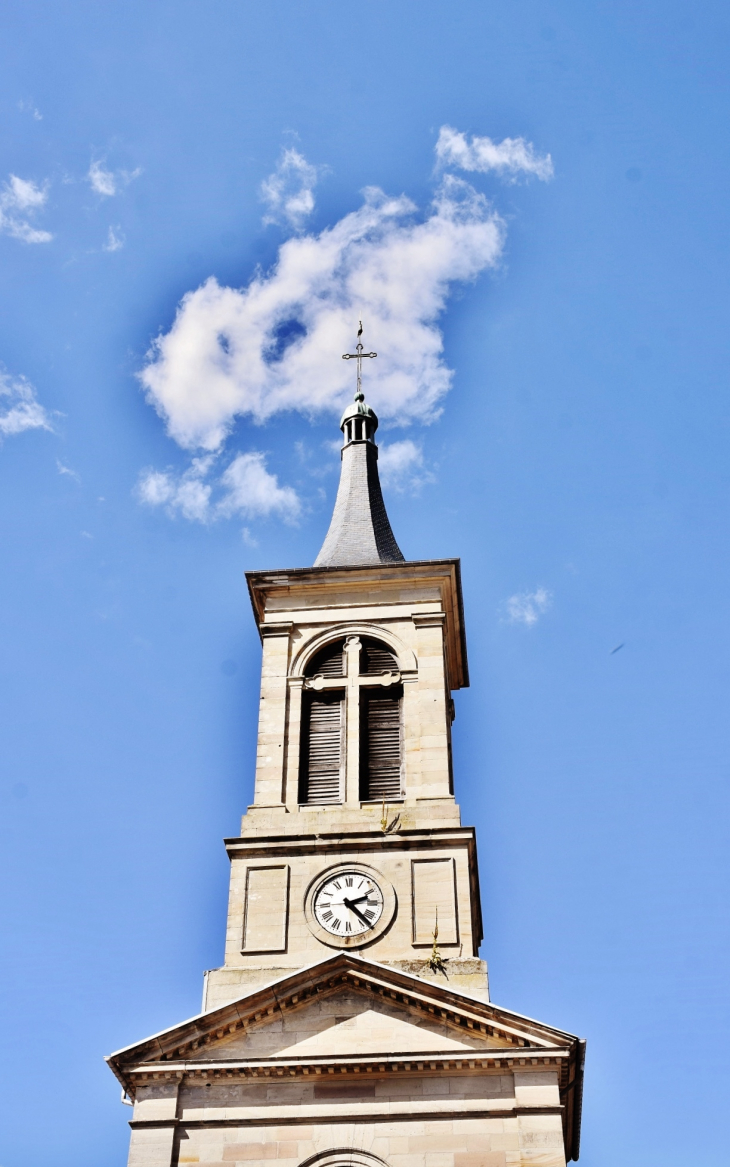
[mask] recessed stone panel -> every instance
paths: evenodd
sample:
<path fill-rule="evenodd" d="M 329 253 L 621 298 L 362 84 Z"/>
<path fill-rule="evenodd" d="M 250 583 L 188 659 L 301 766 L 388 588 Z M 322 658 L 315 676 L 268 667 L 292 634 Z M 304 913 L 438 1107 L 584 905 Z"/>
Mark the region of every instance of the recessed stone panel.
<path fill-rule="evenodd" d="M 247 868 L 246 879 L 242 951 L 247 952 L 282 952 L 286 950 L 289 900 L 289 865 L 272 865 Z"/>
<path fill-rule="evenodd" d="M 412 860 L 412 941 L 414 946 L 432 946 L 434 941 L 434 931 L 438 925 L 438 946 L 458 944 L 459 940 L 454 860 L 449 858 Z"/>

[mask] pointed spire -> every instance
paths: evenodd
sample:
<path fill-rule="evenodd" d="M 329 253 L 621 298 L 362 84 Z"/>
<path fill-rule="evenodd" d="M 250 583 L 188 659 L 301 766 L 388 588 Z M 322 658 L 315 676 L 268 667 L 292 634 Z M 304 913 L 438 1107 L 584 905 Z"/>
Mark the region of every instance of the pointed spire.
<path fill-rule="evenodd" d="M 403 562 L 404 558 L 394 537 L 383 501 L 377 465 L 378 449 L 373 438 L 379 422 L 372 408 L 365 403 L 361 382 L 362 358 L 376 358 L 376 353 L 365 353 L 361 342 L 362 326 L 360 321 L 356 353 L 343 354 L 343 359 L 357 359 L 357 387 L 354 401 L 344 412 L 340 424 L 345 440 L 341 453 L 341 478 L 330 527 L 314 566 L 337 566 Z"/>

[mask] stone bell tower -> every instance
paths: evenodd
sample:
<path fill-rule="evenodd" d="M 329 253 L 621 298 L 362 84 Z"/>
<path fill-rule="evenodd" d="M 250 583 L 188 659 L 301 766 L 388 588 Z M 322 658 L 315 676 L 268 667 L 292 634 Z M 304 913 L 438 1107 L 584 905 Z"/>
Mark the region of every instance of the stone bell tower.
<path fill-rule="evenodd" d="M 459 560 L 405 561 L 392 532 L 380 490 L 375 439 L 378 420 L 361 393 L 360 366 L 365 353 L 357 344 L 358 393 L 340 422 L 344 437 L 340 485 L 329 530 L 314 567 L 246 573 L 263 652 L 254 799 L 235 838 L 226 840 L 231 876 L 224 964 L 206 973 L 202 1014 L 108 1058 L 134 1108 L 129 1167 L 168 1167 L 189 1162 L 209 1167 L 284 1159 L 283 1167 L 347 1167 L 505 1167 L 520 1164 L 560 1167 L 578 1156 L 584 1042 L 490 1003 L 486 964 L 479 957 L 482 928 L 474 828 L 462 826 L 455 798 L 451 756 L 453 692 L 469 684 Z"/>

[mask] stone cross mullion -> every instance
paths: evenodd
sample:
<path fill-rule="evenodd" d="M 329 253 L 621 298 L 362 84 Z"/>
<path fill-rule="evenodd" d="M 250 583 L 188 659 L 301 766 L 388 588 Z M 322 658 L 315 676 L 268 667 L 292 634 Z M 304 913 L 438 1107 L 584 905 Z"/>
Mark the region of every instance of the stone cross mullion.
<path fill-rule="evenodd" d="M 346 667 L 346 753 L 345 804 L 359 807 L 360 798 L 359 781 L 360 747 L 360 714 L 359 705 L 360 683 L 360 656 L 362 644 L 358 636 L 350 636 L 345 643 Z"/>
<path fill-rule="evenodd" d="M 387 687 L 400 680 L 400 672 L 387 672 L 377 675 L 364 675 L 360 673 L 361 640 L 356 636 L 349 636 L 345 643 L 345 678 L 317 676 L 307 683 L 307 687 L 319 691 L 345 688 L 345 780 L 344 801 L 346 805 L 360 807 L 360 688 L 365 687 Z"/>

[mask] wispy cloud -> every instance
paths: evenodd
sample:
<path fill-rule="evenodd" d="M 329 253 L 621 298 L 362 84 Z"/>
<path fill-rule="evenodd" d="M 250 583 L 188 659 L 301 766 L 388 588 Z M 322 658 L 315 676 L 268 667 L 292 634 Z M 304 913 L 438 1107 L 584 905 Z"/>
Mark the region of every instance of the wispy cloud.
<path fill-rule="evenodd" d="M 257 274 L 244 289 L 224 288 L 213 277 L 183 298 L 170 331 L 155 340 L 140 378 L 150 401 L 167 423 L 168 432 L 183 448 L 217 450 L 240 415 L 262 422 L 279 412 L 296 409 L 306 414 L 339 410 L 352 390 L 350 368 L 337 357 L 350 342 L 357 319 L 365 320 L 368 342 L 380 351 L 378 376 L 368 382 L 368 399 L 381 415 L 401 420 L 433 420 L 454 376 L 442 359 L 442 338 L 438 323 L 453 284 L 470 280 L 500 260 L 504 231 L 502 221 L 483 196 L 465 182 L 447 175 L 425 217 L 418 218 L 414 204 L 406 197 L 390 198 L 376 188 L 369 189 L 363 206 L 319 234 L 288 239 L 280 248 L 277 262 L 268 274 Z"/>
<path fill-rule="evenodd" d="M 22 100 L 18 102 L 18 111 L 23 112 L 30 113 L 34 120 L 41 121 L 43 116 L 32 102 Z"/>
<path fill-rule="evenodd" d="M 519 175 L 533 175 L 545 182 L 553 177 L 554 169 L 550 155 L 539 156 L 536 152 L 534 146 L 523 138 L 507 138 L 498 144 L 488 137 L 472 136 L 470 141 L 465 134 L 447 126 L 442 126 L 436 146 L 437 162 L 442 166 L 451 166 L 465 171 L 486 173 L 492 172 L 515 179 Z"/>
<path fill-rule="evenodd" d="M 71 468 L 62 463 L 58 458 L 56 461 L 57 469 L 60 475 L 69 477 L 79 484 L 82 482 L 79 474 Z"/>
<path fill-rule="evenodd" d="M 47 201 L 47 188 L 38 186 L 31 180 L 25 180 L 11 174 L 0 190 L 0 232 L 27 243 L 43 243 L 52 240 L 52 235 L 31 225 L 30 218 L 42 208 Z"/>
<path fill-rule="evenodd" d="M 548 590 L 539 586 L 534 592 L 526 592 L 518 593 L 508 598 L 506 605 L 507 618 L 510 623 L 522 624 L 528 627 L 532 627 L 548 609 L 552 601 L 552 595 Z"/>
<path fill-rule="evenodd" d="M 179 513 L 188 520 L 207 523 L 223 518 L 238 516 L 251 519 L 276 515 L 288 522 L 295 522 L 301 512 L 301 504 L 294 488 L 279 485 L 278 478 L 266 469 L 266 457 L 262 452 L 252 451 L 235 457 L 221 474 L 215 475 L 217 457 L 210 455 L 195 458 L 188 469 L 179 476 L 170 471 L 146 470 L 141 477 L 137 489 L 140 500 L 150 506 L 164 506 L 170 514 Z"/>
<path fill-rule="evenodd" d="M 103 250 L 110 252 L 115 252 L 123 248 L 125 240 L 120 228 L 109 226 L 106 243 L 103 246 Z"/>
<path fill-rule="evenodd" d="M 434 476 L 425 466 L 422 450 L 418 444 L 409 438 L 379 446 L 379 466 L 380 478 L 385 486 L 399 491 L 406 490 L 416 491 L 426 483 L 434 481 Z"/>
<path fill-rule="evenodd" d="M 52 430 L 49 414 L 37 399 L 36 392 L 31 383 L 24 377 L 13 377 L 0 370 L 0 435 L 11 436 L 33 429 Z"/>
<path fill-rule="evenodd" d="M 119 193 L 121 189 L 140 176 L 142 172 L 141 168 L 137 168 L 133 171 L 128 171 L 123 169 L 113 170 L 107 168 L 101 160 L 93 160 L 86 176 L 94 192 L 104 197 L 113 197 Z"/>
<path fill-rule="evenodd" d="M 262 182 L 260 190 L 261 198 L 266 207 L 266 213 L 263 220 L 265 224 L 275 223 L 287 225 L 296 230 L 300 230 L 313 210 L 315 203 L 313 192 L 318 180 L 319 168 L 311 164 L 295 148 L 288 148 L 283 150 L 275 171 Z"/>
<path fill-rule="evenodd" d="M 203 465 L 209 459 L 195 459 L 189 469 L 181 475 L 177 476 L 170 471 L 147 470 L 142 474 L 137 489 L 140 500 L 151 507 L 165 506 L 169 514 L 181 513 L 187 519 L 204 523 L 210 520 L 210 499 L 212 487 L 203 480 L 208 468 Z"/>
<path fill-rule="evenodd" d="M 117 190 L 117 181 L 114 172 L 107 169 L 98 161 L 92 161 L 87 176 L 89 182 L 92 188 L 96 193 L 106 197 L 111 197 L 115 195 Z"/>

